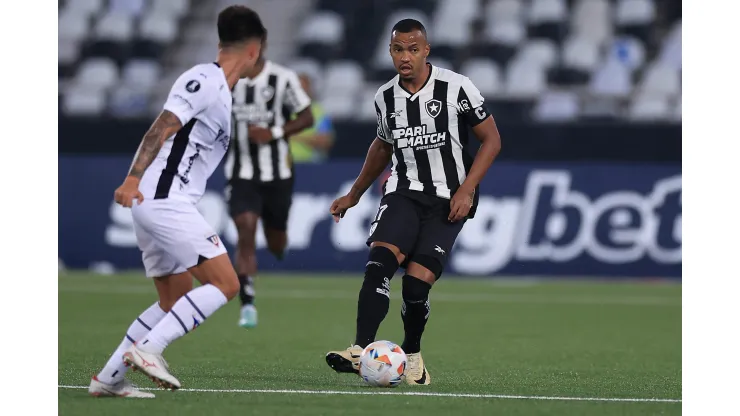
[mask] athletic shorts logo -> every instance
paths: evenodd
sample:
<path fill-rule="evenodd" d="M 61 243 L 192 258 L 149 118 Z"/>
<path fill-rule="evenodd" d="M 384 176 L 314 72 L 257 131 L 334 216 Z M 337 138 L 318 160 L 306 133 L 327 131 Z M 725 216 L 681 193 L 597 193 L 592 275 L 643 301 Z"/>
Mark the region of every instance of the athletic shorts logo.
<path fill-rule="evenodd" d="M 218 236 L 219 235 L 215 234 L 206 238 L 217 247 L 220 245 L 220 241 Z"/>
<path fill-rule="evenodd" d="M 195 80 L 190 80 L 186 85 L 186 90 L 191 93 L 196 93 L 194 92 L 200 91 L 199 90 L 201 86 L 199 82 Z"/>
<path fill-rule="evenodd" d="M 440 114 L 442 105 L 441 101 L 436 99 L 428 100 L 425 104 L 425 108 L 427 113 L 430 117 L 435 118 Z"/>

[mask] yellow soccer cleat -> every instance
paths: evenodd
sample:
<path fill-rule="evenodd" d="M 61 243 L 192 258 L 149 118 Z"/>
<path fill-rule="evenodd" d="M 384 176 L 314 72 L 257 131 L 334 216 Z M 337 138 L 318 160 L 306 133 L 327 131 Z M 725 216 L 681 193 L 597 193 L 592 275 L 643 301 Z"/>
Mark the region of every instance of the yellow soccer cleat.
<path fill-rule="evenodd" d="M 353 345 L 345 350 L 328 352 L 326 356 L 326 361 L 329 366 L 336 371 L 342 373 L 350 373 L 359 374 L 359 363 L 360 357 L 363 351 L 363 348 L 357 345 Z"/>

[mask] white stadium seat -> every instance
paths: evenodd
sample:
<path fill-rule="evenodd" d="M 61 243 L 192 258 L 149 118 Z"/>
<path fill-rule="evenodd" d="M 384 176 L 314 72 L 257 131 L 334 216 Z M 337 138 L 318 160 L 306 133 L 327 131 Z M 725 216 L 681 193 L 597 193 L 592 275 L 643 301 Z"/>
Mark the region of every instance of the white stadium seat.
<path fill-rule="evenodd" d="M 487 59 L 471 59 L 464 63 L 459 71 L 470 79 L 472 82 L 480 91 L 484 97 L 490 97 L 496 95 L 502 89 L 501 72 L 498 66 L 494 61 Z"/>
<path fill-rule="evenodd" d="M 492 42 L 509 46 L 515 46 L 520 44 L 526 37 L 526 29 L 523 23 L 519 21 L 511 20 L 510 21 L 494 22 L 489 22 L 486 31 L 487 38 Z"/>
<path fill-rule="evenodd" d="M 326 70 L 324 75 L 332 90 L 337 90 L 348 94 L 352 94 L 358 91 L 364 84 L 364 75 L 363 68 L 357 63 L 353 61 L 338 61 L 327 65 Z"/>
<path fill-rule="evenodd" d="M 655 121 L 668 119 L 671 115 L 671 110 L 667 99 L 664 97 L 652 95 L 642 95 L 642 94 L 635 97 L 629 109 L 629 113 L 628 115 L 630 119 L 640 121 Z"/>
<path fill-rule="evenodd" d="M 529 99 L 534 98 L 546 90 L 546 78 L 545 73 L 542 68 L 537 65 L 526 63 L 514 63 L 507 68 L 506 81 L 506 92 L 509 97 L 521 99 Z"/>
<path fill-rule="evenodd" d="M 378 85 L 366 85 L 358 95 L 360 101 L 356 119 L 363 121 L 374 121 L 378 118 L 375 109 L 375 95 L 378 89 Z"/>
<path fill-rule="evenodd" d="M 532 116 L 535 120 L 545 122 L 561 122 L 572 121 L 578 117 L 580 110 L 580 104 L 577 96 L 574 92 L 568 91 L 553 91 L 542 94 L 539 98 L 537 103 L 534 108 Z"/>
<path fill-rule="evenodd" d="M 334 119 L 347 119 L 352 118 L 360 105 L 357 101 L 356 96 L 352 94 L 341 94 L 337 95 L 326 95 L 322 101 L 324 109 L 328 115 Z"/>
<path fill-rule="evenodd" d="M 86 17 L 89 17 L 98 13 L 103 9 L 104 0 L 67 0 L 66 10 L 80 14 Z"/>
<path fill-rule="evenodd" d="M 644 74 L 640 87 L 640 92 L 647 94 L 668 97 L 676 97 L 680 93 L 681 87 L 681 81 L 677 70 L 669 66 L 658 63 L 654 63 L 647 68 Z"/>
<path fill-rule="evenodd" d="M 67 11 L 60 14 L 58 22 L 58 36 L 60 40 L 62 39 L 70 41 L 80 41 L 88 35 L 89 29 L 89 18 L 83 15 Z"/>
<path fill-rule="evenodd" d="M 142 89 L 147 90 L 155 86 L 159 81 L 161 73 L 160 65 L 155 60 L 133 60 L 128 62 L 124 69 L 122 78 L 124 83 L 130 88 Z"/>
<path fill-rule="evenodd" d="M 341 16 L 336 13 L 327 11 L 312 14 L 305 22 L 302 26 L 299 33 L 299 39 L 304 43 L 308 43 L 313 42 L 332 45 L 338 43 L 343 34 L 344 28 L 344 22 Z"/>
<path fill-rule="evenodd" d="M 140 16 L 145 9 L 147 2 L 146 0 L 110 0 L 109 11 L 115 13 L 122 13 L 127 14 L 133 16 Z"/>
<path fill-rule="evenodd" d="M 58 63 L 65 65 L 73 64 L 77 59 L 79 55 L 80 49 L 79 44 L 75 41 L 71 40 L 67 40 L 59 38 L 58 43 Z"/>
<path fill-rule="evenodd" d="M 618 25 L 646 25 L 650 24 L 655 20 L 656 14 L 656 7 L 653 0 L 619 0 L 617 3 L 615 15 L 615 20 Z"/>
<path fill-rule="evenodd" d="M 611 60 L 604 64 L 594 72 L 589 88 L 591 93 L 595 96 L 618 98 L 623 98 L 628 96 L 632 90 L 632 84 L 630 72 L 626 66 L 615 60 Z"/>
<path fill-rule="evenodd" d="M 147 111 L 149 102 L 149 91 L 140 89 L 131 89 L 123 86 L 118 88 L 111 93 L 108 105 L 108 109 L 111 115 L 119 117 L 136 117 L 145 115 Z"/>
<path fill-rule="evenodd" d="M 308 76 L 312 83 L 312 87 L 315 95 L 320 95 L 326 83 L 324 75 L 324 70 L 319 62 L 311 58 L 300 58 L 290 62 L 289 67 L 299 75 L 304 74 Z"/>
<path fill-rule="evenodd" d="M 133 19 L 130 15 L 119 13 L 109 13 L 99 18 L 95 27 L 95 32 L 97 39 L 102 40 L 118 41 L 119 42 L 130 40 L 133 36 L 134 28 Z"/>
<path fill-rule="evenodd" d="M 143 38 L 163 43 L 169 43 L 175 39 L 178 33 L 178 29 L 177 24 L 174 19 L 170 16 L 159 14 L 149 14 L 141 21 L 140 28 L 140 34 Z"/>
<path fill-rule="evenodd" d="M 524 8 L 521 0 L 492 0 L 486 8 L 485 13 L 488 23 L 493 22 L 497 23 L 513 21 L 521 21 L 524 15 Z"/>
<path fill-rule="evenodd" d="M 533 1 L 529 9 L 527 17 L 530 24 L 535 24 L 555 22 L 562 22 L 566 20 L 567 16 L 567 6 L 565 0 L 533 0 Z"/>
<path fill-rule="evenodd" d="M 106 97 L 103 91 L 98 89 L 82 87 L 76 87 L 68 88 L 63 97 L 62 104 L 63 109 L 67 114 L 79 116 L 96 116 L 102 114 L 105 109 L 106 103 Z"/>
<path fill-rule="evenodd" d="M 160 14 L 179 19 L 186 15 L 190 8 L 190 4 L 188 0 L 153 0 L 150 10 L 153 14 Z"/>
<path fill-rule="evenodd" d="M 610 38 L 613 32 L 613 26 L 611 16 L 611 7 L 607 0 L 580 0 L 575 6 L 571 24 L 572 34 L 579 36 L 587 37 L 598 45 Z"/>
<path fill-rule="evenodd" d="M 672 115 L 672 119 L 675 121 L 681 121 L 682 119 L 682 96 L 679 96 L 675 106 L 674 107 Z"/>
<path fill-rule="evenodd" d="M 580 37 L 571 37 L 566 40 L 563 45 L 562 58 L 562 62 L 565 67 L 590 72 L 595 68 L 599 61 L 599 49 L 597 44 L 588 38 L 582 36 Z"/>
<path fill-rule="evenodd" d="M 676 69 L 682 69 L 682 22 L 679 20 L 674 26 L 669 34 L 663 41 L 662 47 L 659 56 L 659 60 L 662 64 L 670 66 Z"/>
<path fill-rule="evenodd" d="M 76 73 L 74 81 L 75 85 L 87 88 L 92 88 L 104 90 L 113 86 L 118 82 L 119 75 L 117 65 L 111 60 L 107 58 L 92 58 L 83 62 Z"/>
<path fill-rule="evenodd" d="M 546 39 L 533 39 L 521 46 L 515 58 L 516 60 L 536 63 L 547 69 L 553 67 L 558 61 L 558 49 L 556 45 L 553 41 Z"/>

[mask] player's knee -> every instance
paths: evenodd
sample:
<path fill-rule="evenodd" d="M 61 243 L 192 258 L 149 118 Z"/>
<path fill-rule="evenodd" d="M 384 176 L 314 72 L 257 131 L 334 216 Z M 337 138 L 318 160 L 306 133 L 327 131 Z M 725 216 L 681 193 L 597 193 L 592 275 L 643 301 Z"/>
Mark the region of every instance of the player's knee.
<path fill-rule="evenodd" d="M 286 248 L 287 244 L 287 236 L 285 232 L 281 231 L 282 232 L 268 233 L 266 240 L 267 239 L 268 250 L 273 254 L 277 256 L 282 255 Z"/>
<path fill-rule="evenodd" d="M 383 246 L 371 247 L 365 269 L 366 270 L 365 277 L 368 278 L 381 278 L 386 277 L 390 279 L 399 267 L 399 263 L 395 254 L 395 253 L 388 248 Z"/>
<path fill-rule="evenodd" d="M 412 258 L 407 270 L 407 274 L 411 275 L 432 285 L 441 275 L 443 270 L 443 265 L 437 258 L 426 255 L 416 255 Z"/>
<path fill-rule="evenodd" d="M 432 285 L 427 282 L 408 274 L 403 276 L 402 281 L 402 296 L 404 301 L 409 302 L 416 302 L 427 301 Z"/>
<path fill-rule="evenodd" d="M 399 248 L 393 245 L 387 243 L 381 242 L 372 242 L 371 247 L 371 254 L 373 249 L 378 248 L 384 248 L 394 254 L 397 263 L 400 264 L 404 262 L 406 256 L 402 253 Z"/>

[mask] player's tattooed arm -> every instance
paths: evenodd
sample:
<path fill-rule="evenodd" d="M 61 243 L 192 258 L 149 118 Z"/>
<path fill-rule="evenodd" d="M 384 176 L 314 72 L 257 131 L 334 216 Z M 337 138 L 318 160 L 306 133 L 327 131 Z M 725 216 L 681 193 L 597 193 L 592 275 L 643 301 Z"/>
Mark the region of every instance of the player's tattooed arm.
<path fill-rule="evenodd" d="M 141 179 L 145 171 L 153 162 L 166 139 L 181 129 L 182 125 L 178 117 L 170 111 L 164 110 L 157 118 L 144 136 L 135 156 L 128 175 L 129 176 Z"/>

